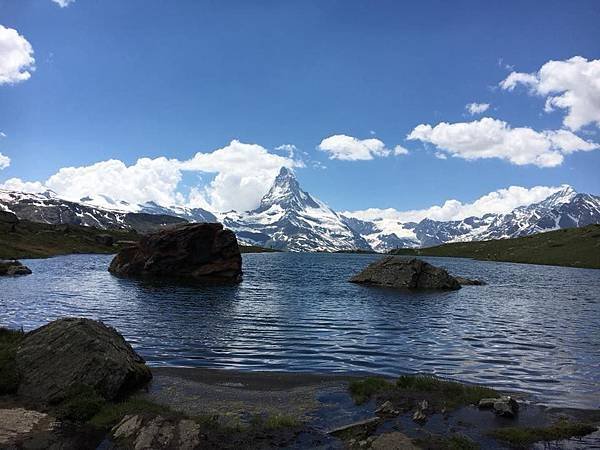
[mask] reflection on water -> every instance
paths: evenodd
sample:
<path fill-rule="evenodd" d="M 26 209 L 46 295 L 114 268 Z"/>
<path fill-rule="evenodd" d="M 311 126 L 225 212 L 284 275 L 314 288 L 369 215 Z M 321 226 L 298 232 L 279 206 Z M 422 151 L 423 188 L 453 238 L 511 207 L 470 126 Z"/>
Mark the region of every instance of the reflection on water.
<path fill-rule="evenodd" d="M 201 366 L 255 370 L 320 371 L 364 371 L 390 375 L 417 371 L 536 394 L 541 400 L 552 405 L 600 407 L 600 271 L 439 258 L 427 258 L 453 273 L 488 281 L 488 286 L 468 286 L 459 291 L 415 293 L 365 287 L 346 282 L 348 278 L 378 256 L 371 255 L 270 253 L 244 255 L 244 282 L 237 286 L 209 287 L 181 286 L 141 282 L 113 277 L 106 270 L 111 257 L 103 255 L 76 255 L 26 262 L 35 272 L 29 277 L 0 279 L 0 325 L 31 329 L 62 316 L 82 316 L 100 319 L 116 327 L 152 365 Z"/>

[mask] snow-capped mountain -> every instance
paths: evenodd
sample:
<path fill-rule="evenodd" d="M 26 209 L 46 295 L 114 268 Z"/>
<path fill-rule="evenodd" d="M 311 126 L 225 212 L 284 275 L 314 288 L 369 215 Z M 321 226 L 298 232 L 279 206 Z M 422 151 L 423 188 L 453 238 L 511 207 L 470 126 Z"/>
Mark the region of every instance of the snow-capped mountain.
<path fill-rule="evenodd" d="M 254 210 L 242 213 L 232 212 L 226 213 L 220 217 L 225 226 L 235 231 L 240 240 L 252 244 L 293 251 L 333 251 L 359 249 L 370 249 L 368 243 L 355 231 L 348 226 L 339 215 L 326 205 L 301 189 L 299 184 L 293 173 L 284 166 L 279 173 L 270 189 L 262 199 L 260 205 Z"/>
<path fill-rule="evenodd" d="M 332 251 L 362 249 L 382 252 L 401 247 L 426 247 L 451 242 L 510 238 L 563 228 L 578 227 L 600 222 L 600 197 L 576 192 L 568 185 L 541 202 L 517 208 L 506 214 L 487 214 L 482 217 L 471 217 L 455 221 L 437 221 L 426 218 L 419 222 L 401 222 L 395 219 L 383 218 L 373 221 L 367 221 L 338 214 L 322 202 L 303 191 L 293 173 L 283 167 L 257 209 L 245 212 L 212 213 L 203 209 L 180 206 L 164 206 L 151 202 L 135 205 L 100 195 L 82 198 L 77 202 L 61 199 L 51 191 L 35 194 L 0 190 L 0 210 L 12 211 L 21 219 L 46 223 L 87 225 L 103 229 L 134 229 L 140 232 L 147 232 L 163 226 L 184 222 L 222 222 L 236 233 L 240 242 L 292 251 Z"/>
<path fill-rule="evenodd" d="M 0 210 L 13 212 L 19 219 L 52 224 L 67 224 L 89 226 L 104 229 L 124 230 L 133 229 L 143 233 L 165 226 L 186 221 L 173 215 L 158 214 L 139 212 L 128 212 L 132 208 L 128 205 L 123 204 L 121 209 L 110 209 L 98 207 L 85 203 L 93 200 L 87 197 L 78 202 L 70 201 L 60 198 L 50 190 L 37 194 L 0 190 Z M 109 201 L 106 197 L 103 201 Z"/>
<path fill-rule="evenodd" d="M 459 221 L 436 221 L 427 218 L 418 223 L 411 222 L 403 223 L 389 219 L 382 219 L 372 222 L 349 218 L 345 218 L 346 223 L 364 236 L 373 249 L 382 252 L 401 247 L 428 247 L 450 242 L 461 242 L 477 240 L 504 239 L 517 237 L 564 228 L 579 227 L 600 222 L 600 196 L 576 193 L 571 186 L 566 186 L 554 193 L 541 202 L 517 208 L 506 214 L 487 214 L 482 217 L 469 217 Z"/>

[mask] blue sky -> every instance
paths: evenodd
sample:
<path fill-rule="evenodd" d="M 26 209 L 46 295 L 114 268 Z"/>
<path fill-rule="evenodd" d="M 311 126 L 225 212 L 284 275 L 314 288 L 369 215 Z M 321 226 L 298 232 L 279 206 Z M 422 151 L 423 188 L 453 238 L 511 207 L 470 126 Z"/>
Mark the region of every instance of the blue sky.
<path fill-rule="evenodd" d="M 569 128 L 563 122 L 570 112 L 566 107 L 544 112 L 547 96 L 523 81 L 509 89 L 498 86 L 512 72 L 535 73 L 550 60 L 565 61 L 578 55 L 590 61 L 600 59 L 600 3 L 596 1 L 553 1 L 535 2 L 425 1 L 415 2 L 377 1 L 240 1 L 78 0 L 63 8 L 49 0 L 0 0 L 0 25 L 17 31 L 33 48 L 36 66 L 29 79 L 0 85 L 0 151 L 11 163 L 0 172 L 0 182 L 11 178 L 42 183 L 63 167 L 84 167 L 113 158 L 131 166 L 141 157 L 189 160 L 198 152 L 211 153 L 235 140 L 261 146 L 271 153 L 287 156 L 285 152 L 272 150 L 283 144 L 293 144 L 305 167 L 295 168 L 302 186 L 337 210 L 356 210 L 372 207 L 402 210 L 424 208 L 455 198 L 468 203 L 486 194 L 512 185 L 527 187 L 570 184 L 582 192 L 600 193 L 600 150 L 562 152 L 562 161 L 542 168 L 539 163 L 518 164 L 503 157 L 464 159 L 465 149 L 433 137 L 405 140 L 419 124 L 468 123 L 486 117 L 505 122 L 510 128 L 527 127 L 537 132 L 565 130 L 592 145 L 600 141 L 596 111 L 586 111 L 591 121 Z M 322 140 L 333 135 L 345 135 L 360 139 L 379 139 L 390 154 L 366 160 L 330 159 L 335 153 L 318 149 Z M 223 169 L 184 172 L 176 190 L 186 197 L 193 186 L 199 191 Z M 473 102 L 491 105 L 482 115 L 469 115 L 464 105 Z M 405 155 L 393 155 L 398 144 L 410 151 Z M 262 179 L 251 185 L 260 190 Z M 70 187 L 55 181 L 52 186 Z"/>

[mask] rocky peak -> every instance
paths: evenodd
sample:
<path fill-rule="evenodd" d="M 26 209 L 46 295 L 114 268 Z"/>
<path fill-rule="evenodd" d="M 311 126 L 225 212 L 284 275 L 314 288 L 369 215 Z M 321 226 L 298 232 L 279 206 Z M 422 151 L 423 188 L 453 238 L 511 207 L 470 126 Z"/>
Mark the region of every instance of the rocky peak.
<path fill-rule="evenodd" d="M 306 207 L 319 208 L 320 206 L 308 193 L 302 190 L 295 176 L 291 170 L 283 166 L 266 195 L 262 198 L 261 203 L 257 211 L 263 211 L 268 209 L 275 205 L 279 206 L 285 210 L 295 209 L 303 209 Z"/>

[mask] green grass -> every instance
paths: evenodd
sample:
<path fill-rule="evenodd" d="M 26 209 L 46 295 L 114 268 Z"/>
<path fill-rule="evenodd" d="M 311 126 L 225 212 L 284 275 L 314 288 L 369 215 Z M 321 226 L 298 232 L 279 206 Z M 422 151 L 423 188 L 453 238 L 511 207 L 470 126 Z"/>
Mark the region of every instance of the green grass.
<path fill-rule="evenodd" d="M 355 402 L 359 404 L 363 403 L 375 395 L 390 391 L 394 389 L 394 384 L 382 378 L 371 377 L 359 380 L 354 380 L 349 383 L 349 390 Z"/>
<path fill-rule="evenodd" d="M 89 419 L 89 423 L 94 426 L 101 429 L 107 429 L 115 425 L 126 415 L 143 414 L 159 414 L 165 416 L 184 416 L 175 412 L 166 406 L 162 405 L 134 396 L 123 401 L 115 403 L 106 403 Z"/>
<path fill-rule="evenodd" d="M 4 328 L 0 328 L 0 395 L 11 394 L 16 393 L 19 383 L 19 376 L 16 369 L 15 357 L 18 346 L 24 337 L 23 331 L 12 330 Z"/>
<path fill-rule="evenodd" d="M 585 227 L 558 230 L 520 238 L 477 242 L 451 243 L 433 247 L 418 249 L 397 249 L 390 252 L 391 254 L 421 256 L 465 257 L 474 259 L 563 266 L 590 268 L 600 268 L 600 225 L 590 225 Z"/>
<path fill-rule="evenodd" d="M 435 377 L 422 375 L 417 375 L 413 376 L 402 376 L 397 379 L 396 386 L 401 389 L 416 392 L 425 392 L 433 395 L 436 399 L 447 407 L 452 408 L 463 405 L 476 404 L 483 398 L 495 398 L 500 396 L 500 393 L 490 388 L 473 385 L 468 385 L 452 381 L 444 380 Z"/>
<path fill-rule="evenodd" d="M 528 448 L 533 444 L 537 442 L 547 442 L 558 441 L 574 437 L 582 437 L 597 430 L 597 428 L 589 424 L 569 421 L 563 419 L 548 427 L 513 427 L 499 428 L 490 432 L 490 435 L 496 439 L 504 442 L 516 448 Z"/>
<path fill-rule="evenodd" d="M 64 400 L 55 407 L 55 413 L 58 418 L 64 420 L 68 420 L 78 422 L 84 422 L 90 419 L 102 409 L 106 403 L 105 399 L 101 396 L 90 386 L 81 385 L 70 388 L 66 394 Z"/>
<path fill-rule="evenodd" d="M 134 232 L 101 230 L 91 227 L 72 225 L 53 225 L 31 222 L 22 220 L 16 225 L 14 231 L 11 231 L 10 226 L 0 223 L 0 259 L 42 258 L 64 254 L 79 253 L 115 253 L 122 247 L 117 245 L 113 246 L 105 246 L 96 242 L 96 236 L 108 234 L 112 236 L 115 241 L 138 241 L 139 235 Z"/>
<path fill-rule="evenodd" d="M 300 425 L 300 421 L 295 418 L 291 416 L 279 414 L 269 415 L 267 418 L 261 418 L 257 421 L 252 423 L 253 426 L 260 429 L 271 430 L 276 430 L 296 427 Z"/>
<path fill-rule="evenodd" d="M 381 400 L 390 400 L 402 409 L 410 409 L 416 403 L 422 400 L 427 399 L 435 410 L 448 409 L 453 409 L 459 406 L 478 403 L 482 398 L 499 397 L 500 393 L 490 388 L 473 385 L 469 385 L 425 375 L 408 375 L 399 377 L 394 384 L 383 378 L 377 378 L 373 377 L 351 381 L 349 385 L 350 393 L 357 404 L 361 404 L 373 397 L 377 397 Z"/>

